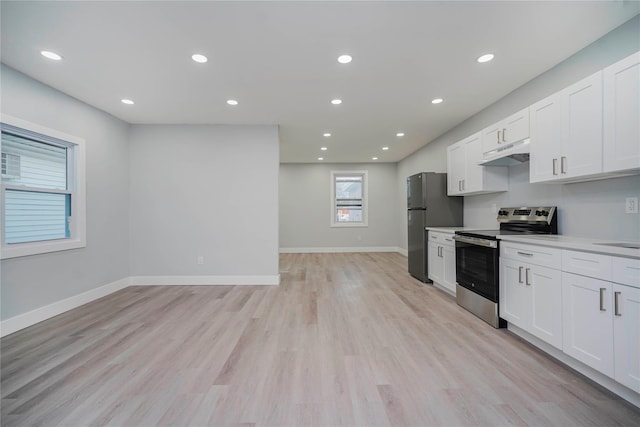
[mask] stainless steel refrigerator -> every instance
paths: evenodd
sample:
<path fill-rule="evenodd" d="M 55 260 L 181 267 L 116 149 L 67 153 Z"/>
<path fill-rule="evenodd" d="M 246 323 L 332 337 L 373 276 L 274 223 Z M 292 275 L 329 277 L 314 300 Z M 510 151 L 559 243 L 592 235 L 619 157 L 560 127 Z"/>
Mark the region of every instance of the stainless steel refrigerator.
<path fill-rule="evenodd" d="M 408 240 L 408 270 L 411 275 L 424 282 L 429 282 L 428 275 L 427 232 L 424 227 L 455 226 L 463 226 L 463 197 L 447 197 L 447 173 L 424 172 L 407 177 Z"/>

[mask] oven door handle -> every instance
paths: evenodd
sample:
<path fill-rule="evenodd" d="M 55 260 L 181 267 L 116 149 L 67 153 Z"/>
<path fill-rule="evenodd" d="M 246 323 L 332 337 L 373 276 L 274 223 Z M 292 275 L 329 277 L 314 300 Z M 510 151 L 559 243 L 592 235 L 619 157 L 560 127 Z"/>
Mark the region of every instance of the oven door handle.
<path fill-rule="evenodd" d="M 458 242 L 471 244 L 473 245 L 486 247 L 491 248 L 497 248 L 498 242 L 496 241 L 489 240 L 478 238 L 468 236 L 458 235 L 453 235 L 453 239 Z"/>

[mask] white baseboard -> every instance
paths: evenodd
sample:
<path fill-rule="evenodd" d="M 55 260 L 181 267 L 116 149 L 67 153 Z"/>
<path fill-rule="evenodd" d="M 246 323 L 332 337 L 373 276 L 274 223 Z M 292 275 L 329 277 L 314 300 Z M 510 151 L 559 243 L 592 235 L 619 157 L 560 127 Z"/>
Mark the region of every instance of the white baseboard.
<path fill-rule="evenodd" d="M 268 275 L 266 276 L 134 276 L 130 277 L 130 285 L 144 286 L 161 285 L 167 286 L 184 285 L 198 285 L 202 286 L 217 285 L 279 285 L 280 281 L 280 275 Z"/>
<path fill-rule="evenodd" d="M 397 252 L 406 257 L 408 257 L 408 250 L 403 248 L 399 248 L 401 247 L 397 248 Z"/>
<path fill-rule="evenodd" d="M 376 252 L 398 252 L 402 253 L 400 248 L 396 247 L 297 247 L 299 248 L 291 247 L 280 248 L 280 253 L 356 253 L 363 252 L 361 253 Z"/>
<path fill-rule="evenodd" d="M 33 310 L 5 320 L 0 322 L 0 336 L 5 336 L 48 319 L 97 299 L 98 299 L 129 286 L 129 277 L 119 280 L 65 299 Z"/>

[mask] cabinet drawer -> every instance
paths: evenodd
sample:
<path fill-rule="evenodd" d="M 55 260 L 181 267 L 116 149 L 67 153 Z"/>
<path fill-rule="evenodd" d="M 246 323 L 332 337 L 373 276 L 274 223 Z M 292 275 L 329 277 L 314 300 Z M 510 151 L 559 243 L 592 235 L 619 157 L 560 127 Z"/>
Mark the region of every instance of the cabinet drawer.
<path fill-rule="evenodd" d="M 428 237 L 428 241 L 437 243 L 444 246 L 454 246 L 453 234 L 449 233 L 429 231 Z"/>
<path fill-rule="evenodd" d="M 612 280 L 612 256 L 597 254 L 568 250 L 562 250 L 562 271 L 568 272 L 584 276 L 610 281 Z"/>
<path fill-rule="evenodd" d="M 499 256 L 536 265 L 539 265 L 558 270 L 561 268 L 561 249 L 514 243 L 502 241 L 500 245 L 501 249 L 501 254 Z"/>
<path fill-rule="evenodd" d="M 618 257 L 613 257 L 612 264 L 612 281 L 618 283 L 628 285 L 633 287 L 640 288 L 640 259 L 634 259 Z"/>

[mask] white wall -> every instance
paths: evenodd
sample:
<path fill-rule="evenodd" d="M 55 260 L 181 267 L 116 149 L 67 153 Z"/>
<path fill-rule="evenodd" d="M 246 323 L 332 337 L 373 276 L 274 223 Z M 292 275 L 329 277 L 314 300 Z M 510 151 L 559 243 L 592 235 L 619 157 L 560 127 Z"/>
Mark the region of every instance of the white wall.
<path fill-rule="evenodd" d="M 373 164 L 326 164 L 280 164 L 280 247 L 282 251 L 294 248 L 368 248 L 372 251 L 376 248 L 398 248 L 397 224 L 399 220 L 396 209 L 398 193 L 395 189 L 396 175 L 396 164 L 387 163 Z M 367 170 L 369 182 L 368 187 L 369 203 L 368 227 L 331 227 L 330 174 L 332 170 Z"/>
<path fill-rule="evenodd" d="M 528 164 L 510 168 L 510 188 L 508 192 L 489 195 L 467 196 L 464 202 L 465 225 L 484 227 L 497 227 L 496 214 L 491 211 L 491 203 L 500 206 L 514 206 L 523 204 L 546 203 L 559 206 L 560 211 L 560 233 L 588 237 L 610 239 L 640 239 L 640 216 L 623 213 L 623 198 L 638 194 L 640 190 L 639 177 L 631 177 L 564 185 L 528 184 Z M 640 16 L 637 16 L 556 66 L 517 89 L 505 97 L 467 120 L 400 162 L 398 166 L 397 191 L 404 188 L 406 177 L 420 169 L 424 171 L 446 171 L 446 147 L 559 90 L 631 54 L 640 50 Z M 401 248 L 406 248 L 406 218 L 402 217 L 400 228 Z M 400 201 L 398 211 L 405 210 L 404 202 Z M 596 227 L 592 221 L 593 217 L 598 218 Z"/>
<path fill-rule="evenodd" d="M 130 135 L 130 186 L 131 276 L 278 276 L 278 185 L 279 139 L 277 126 L 184 126 L 132 125 Z M 203 265 L 197 265 L 197 256 L 203 256 Z"/>
<path fill-rule="evenodd" d="M 1 260 L 1 319 L 7 319 L 125 278 L 129 275 L 129 263 L 128 250 L 129 244 L 128 221 L 129 213 L 127 124 L 105 113 L 38 82 L 8 67 L 1 65 L 1 98 L 2 112 L 24 120 L 86 139 L 87 239 L 87 248 Z"/>

